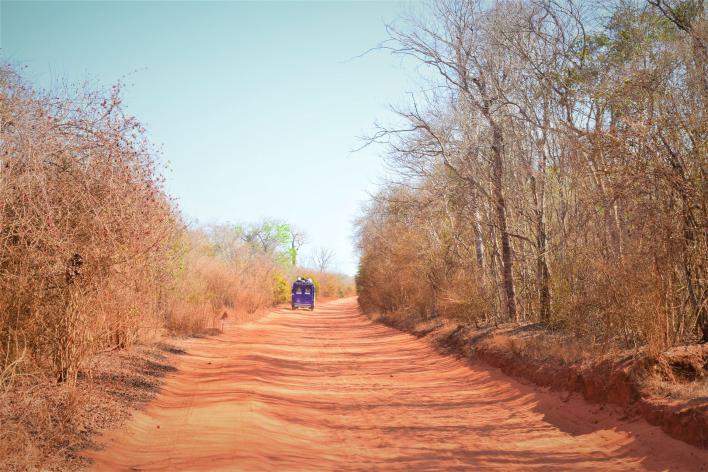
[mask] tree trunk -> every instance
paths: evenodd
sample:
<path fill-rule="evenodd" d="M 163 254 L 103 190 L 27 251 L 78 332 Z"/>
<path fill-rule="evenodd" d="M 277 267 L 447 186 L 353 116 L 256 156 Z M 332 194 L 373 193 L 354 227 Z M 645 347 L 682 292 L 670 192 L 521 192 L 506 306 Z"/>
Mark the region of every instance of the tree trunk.
<path fill-rule="evenodd" d="M 537 280 L 540 320 L 545 323 L 550 320 L 551 312 L 551 297 L 549 283 L 550 276 L 547 261 L 547 235 L 545 221 L 545 191 L 548 141 L 546 131 L 549 126 L 548 107 L 544 106 L 542 137 L 538 147 L 539 159 L 537 180 L 533 174 L 533 168 L 531 176 L 532 191 L 535 207 L 534 211 L 535 215 L 536 234 Z"/>
<path fill-rule="evenodd" d="M 481 220 L 478 207 L 474 209 L 474 232 L 475 246 L 476 260 L 479 271 L 480 269 L 480 274 L 484 274 L 484 246 L 482 237 Z"/>
<path fill-rule="evenodd" d="M 544 217 L 543 177 L 540 177 L 542 181 L 537 183 L 536 178 L 532 175 L 531 180 L 532 193 L 535 207 L 534 211 L 536 240 L 536 284 L 538 292 L 539 308 L 539 313 L 541 321 L 546 322 L 550 319 L 550 304 L 551 300 L 549 284 L 550 279 L 546 256 L 547 246 L 547 238 Z M 542 163 L 540 171 L 543 172 L 545 165 Z"/>
<path fill-rule="evenodd" d="M 503 159 L 502 152 L 503 138 L 501 131 L 496 123 L 492 122 L 493 137 L 492 148 L 492 176 L 493 192 L 497 217 L 497 225 L 499 229 L 502 255 L 502 278 L 506 304 L 506 315 L 509 320 L 515 320 L 517 314 L 515 296 L 515 291 L 513 277 L 513 259 L 509 233 L 507 225 L 506 208 L 506 204 L 503 192 Z"/>

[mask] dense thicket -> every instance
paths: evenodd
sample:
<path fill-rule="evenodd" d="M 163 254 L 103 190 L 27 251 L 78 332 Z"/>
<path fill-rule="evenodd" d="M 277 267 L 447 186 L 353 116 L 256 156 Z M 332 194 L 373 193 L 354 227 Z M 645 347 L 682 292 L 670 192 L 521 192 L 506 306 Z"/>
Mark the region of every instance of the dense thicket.
<path fill-rule="evenodd" d="M 397 176 L 373 200 L 358 223 L 361 260 L 357 281 L 361 305 L 368 310 L 396 311 L 412 316 L 458 316 L 472 322 L 537 321 L 559 325 L 596 341 L 659 347 L 708 338 L 706 266 L 706 140 L 708 128 L 704 110 L 708 93 L 708 29 L 702 0 L 603 3 L 606 11 L 586 2 L 535 0 L 492 2 L 443 0 L 389 28 L 391 37 L 382 48 L 417 61 L 429 86 L 418 92 L 409 108 L 397 111 L 401 124 L 380 129 L 370 140 L 388 145 L 388 159 Z"/>
<path fill-rule="evenodd" d="M 169 273 L 167 243 L 177 228 L 170 201 L 162 191 L 152 156 L 139 123 L 122 112 L 117 87 L 107 94 L 68 91 L 61 99 L 36 93 L 8 67 L 0 70 L 0 135 L 2 172 L 0 176 L 0 352 L 5 367 L 31 357 L 33 362 L 51 369 L 62 381 L 74 377 L 79 363 L 91 350 L 130 344 L 136 337 L 140 319 L 153 319 L 159 311 L 160 289 Z"/>
<path fill-rule="evenodd" d="M 165 330 L 189 334 L 214 326 L 225 313 L 249 313 L 289 299 L 289 284 L 305 236 L 287 224 L 267 220 L 257 224 L 217 226 L 188 231 L 163 188 L 159 165 L 141 124 L 122 109 L 119 86 L 107 92 L 87 91 L 86 87 L 68 88 L 54 94 L 38 92 L 19 77 L 12 67 L 0 67 L 0 387 L 7 387 L 18 374 L 50 374 L 61 381 L 74 381 L 85 359 L 99 351 L 123 348 L 140 340 L 157 336 Z M 345 294 L 352 290 L 350 281 L 332 274 L 316 274 L 325 295 Z"/>

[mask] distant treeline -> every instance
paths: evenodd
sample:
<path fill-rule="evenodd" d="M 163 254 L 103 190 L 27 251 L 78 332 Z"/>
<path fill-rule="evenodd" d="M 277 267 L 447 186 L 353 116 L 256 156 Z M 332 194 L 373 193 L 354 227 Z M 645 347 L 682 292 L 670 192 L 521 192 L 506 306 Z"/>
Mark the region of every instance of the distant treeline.
<path fill-rule="evenodd" d="M 361 307 L 415 318 L 444 316 L 481 324 L 508 321 L 539 322 L 568 329 L 587 341 L 659 348 L 708 338 L 707 229 L 707 167 L 708 31 L 703 0 L 651 0 L 647 2 L 596 2 L 531 0 L 494 2 L 443 0 L 388 27 L 390 38 L 380 48 L 417 63 L 426 86 L 413 96 L 410 106 L 396 110 L 400 119 L 396 125 L 379 128 L 370 142 L 384 143 L 395 178 L 374 197 L 358 223 L 361 259 L 357 281 Z"/>

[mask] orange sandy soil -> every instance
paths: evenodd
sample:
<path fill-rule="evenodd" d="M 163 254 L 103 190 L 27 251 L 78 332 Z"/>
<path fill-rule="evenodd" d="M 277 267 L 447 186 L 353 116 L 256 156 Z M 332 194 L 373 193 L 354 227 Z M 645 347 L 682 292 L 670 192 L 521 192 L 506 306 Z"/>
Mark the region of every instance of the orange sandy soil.
<path fill-rule="evenodd" d="M 176 361 L 177 371 L 168 376 L 160 394 L 120 430 L 106 433 L 99 441 L 104 449 L 84 452 L 94 463 L 95 470 L 515 470 L 708 470 L 708 452 L 671 438 L 643 420 L 625 421 L 598 405 L 592 405 L 513 380 L 496 369 L 437 354 L 426 342 L 369 320 L 359 313 L 355 297 L 322 304 L 314 312 L 279 309 L 252 323 L 226 326 L 222 335 L 184 341 L 181 345 L 187 352 Z"/>

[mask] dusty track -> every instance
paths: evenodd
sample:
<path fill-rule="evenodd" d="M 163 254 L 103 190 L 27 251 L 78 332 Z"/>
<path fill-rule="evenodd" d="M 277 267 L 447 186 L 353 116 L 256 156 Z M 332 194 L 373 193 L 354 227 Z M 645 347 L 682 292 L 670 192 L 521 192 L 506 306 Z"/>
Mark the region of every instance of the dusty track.
<path fill-rule="evenodd" d="M 109 433 L 103 439 L 105 450 L 88 452 L 98 470 L 478 470 L 482 469 L 595 470 L 708 470 L 708 454 L 673 439 L 643 421 L 627 422 L 575 398 L 563 402 L 558 395 L 524 385 L 482 365 L 470 366 L 454 358 L 437 355 L 427 344 L 406 334 L 372 323 L 358 313 L 355 299 L 344 299 L 321 306 L 314 312 L 275 311 L 258 322 L 228 328 L 222 336 L 187 341 L 176 372 L 167 381 L 161 394 L 120 431 Z"/>

